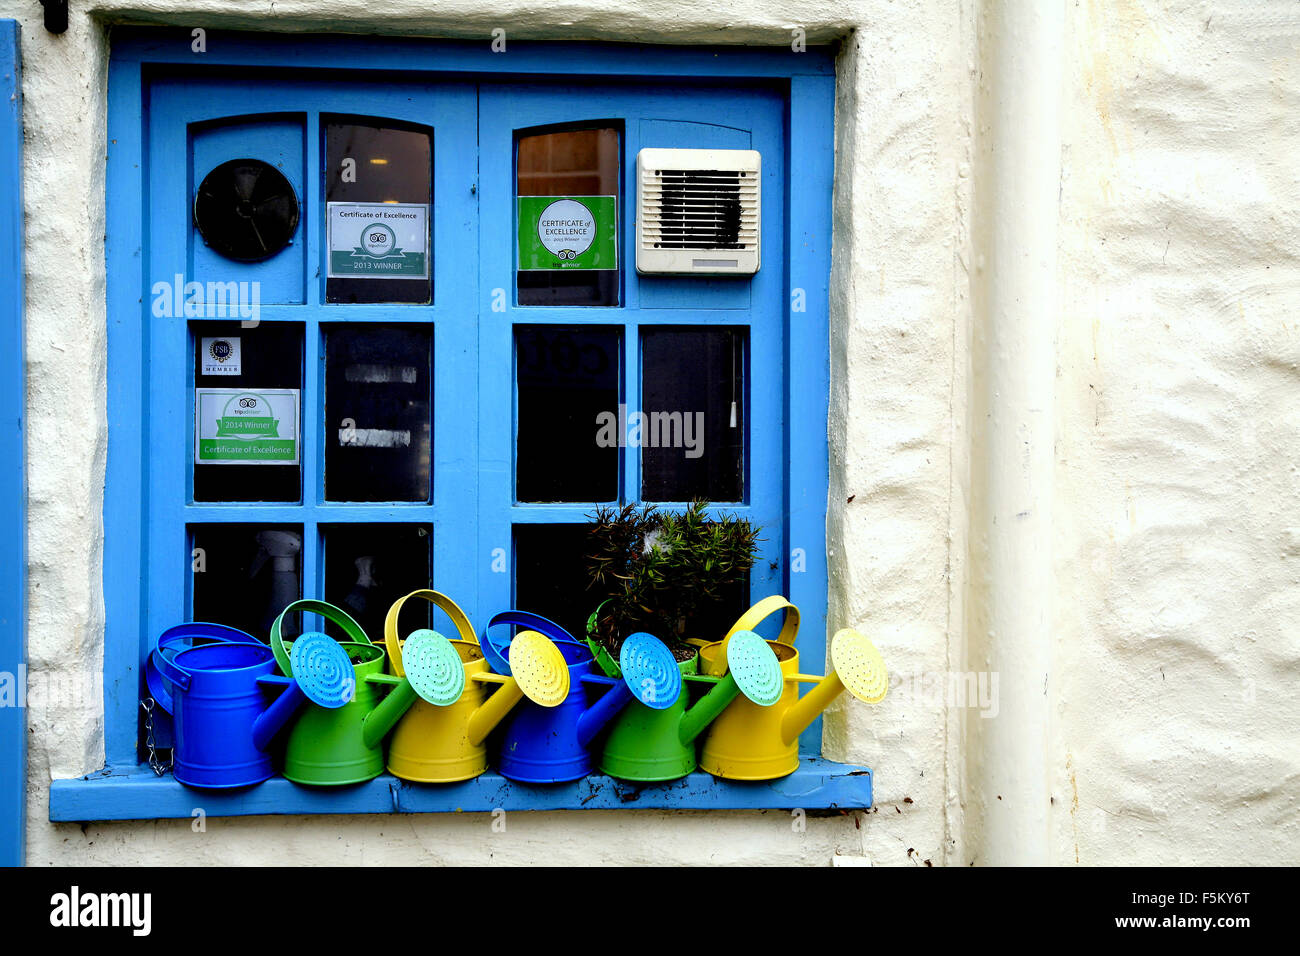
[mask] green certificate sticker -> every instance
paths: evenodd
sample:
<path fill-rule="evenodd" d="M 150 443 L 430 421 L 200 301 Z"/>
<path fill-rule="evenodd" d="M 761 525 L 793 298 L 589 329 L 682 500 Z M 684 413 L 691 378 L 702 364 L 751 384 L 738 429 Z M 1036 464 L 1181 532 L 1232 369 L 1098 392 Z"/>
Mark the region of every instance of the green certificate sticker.
<path fill-rule="evenodd" d="M 545 271 L 561 269 L 617 270 L 617 196 L 556 197 L 552 196 L 520 196 L 518 200 L 518 242 L 520 271 Z"/>
<path fill-rule="evenodd" d="M 299 391 L 295 389 L 254 390 L 230 389 L 195 389 L 196 428 L 195 433 L 195 464 L 296 464 L 299 459 Z"/>

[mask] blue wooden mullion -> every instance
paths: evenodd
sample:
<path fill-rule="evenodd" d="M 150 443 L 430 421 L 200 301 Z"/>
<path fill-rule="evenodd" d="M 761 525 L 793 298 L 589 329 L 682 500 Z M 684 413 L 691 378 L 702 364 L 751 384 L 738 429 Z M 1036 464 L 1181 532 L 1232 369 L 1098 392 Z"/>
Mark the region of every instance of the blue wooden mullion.
<path fill-rule="evenodd" d="M 627 403 L 629 412 L 643 408 L 643 393 L 641 331 L 638 321 L 628 320 L 624 329 L 621 395 L 620 401 Z M 628 446 L 620 449 L 622 503 L 641 503 L 641 480 L 642 457 L 640 448 Z"/>
<path fill-rule="evenodd" d="M 22 673 L 26 663 L 26 498 L 24 326 L 23 182 L 22 169 L 22 95 L 19 24 L 13 20 L 0 20 L 0 169 L 0 179 L 10 185 L 0 205 L 0 463 L 0 585 L 0 670 L 8 681 L 7 693 L 15 695 L 26 693 Z M 18 866 L 24 862 L 25 836 L 27 708 L 11 698 L 0 709 L 0 866 Z"/>
<path fill-rule="evenodd" d="M 103 588 L 105 609 L 104 680 L 106 761 L 111 767 L 135 763 L 137 756 L 139 662 L 144 644 L 147 581 L 141 567 L 146 558 L 143 478 L 147 459 L 148 422 L 144 397 L 148 375 L 142 346 L 148 307 L 146 246 L 139 197 L 146 195 L 141 129 L 142 83 L 140 63 L 113 58 L 109 66 L 106 195 L 107 308 L 110 319 L 107 325 L 107 423 L 110 439 L 106 461 Z"/>
<path fill-rule="evenodd" d="M 801 663 L 806 672 L 821 673 L 826 659 L 828 570 L 826 556 L 826 514 L 829 479 L 829 453 L 827 435 L 829 391 L 829 286 L 832 218 L 833 154 L 826 146 L 834 140 L 834 78 L 794 77 L 791 82 L 788 141 L 791 168 L 801 172 L 787 177 L 786 204 L 788 245 L 787 288 L 781 312 L 787 325 L 786 396 L 790 427 L 785 430 L 785 454 L 787 510 L 786 562 L 791 548 L 801 548 L 806 570 L 788 575 L 789 598 L 803 611 L 800 636 Z M 819 717 L 799 738 L 802 753 L 821 752 L 821 721 Z M 798 288 L 805 290 L 805 312 L 791 312 L 791 290 Z M 837 628 L 853 622 L 837 622 Z"/>
<path fill-rule="evenodd" d="M 145 293 L 131 318 L 138 314 L 143 330 L 144 407 L 144 480 L 142 485 L 145 555 L 143 566 L 134 569 L 144 583 L 147 601 L 134 652 L 133 666 L 139 669 L 157 635 L 171 625 L 190 618 L 192 551 L 185 506 L 192 496 L 194 385 L 192 343 L 185 316 L 158 317 L 152 313 L 155 296 L 173 295 L 178 275 L 182 284 L 191 278 L 190 202 L 191 188 L 186 164 L 176 159 L 187 155 L 187 126 L 183 121 L 155 126 L 150 137 L 140 195 L 148 195 L 148 227 L 144 232 Z M 124 199 L 123 217 L 142 217 L 139 202 L 130 192 L 119 193 L 109 181 L 109 196 L 119 195 Z M 172 169 L 163 186 L 150 186 L 148 168 Z M 117 433 L 140 430 L 140 423 L 122 422 Z M 142 691 L 138 679 L 132 693 L 133 704 Z M 117 436 L 110 430 L 110 449 Z M 138 719 L 138 705 L 132 717 Z"/>
<path fill-rule="evenodd" d="M 433 510 L 438 516 L 432 533 L 432 584 L 472 614 L 479 606 L 479 564 L 487 562 L 474 552 L 478 527 L 479 407 L 477 389 L 481 316 L 475 306 L 480 293 L 478 233 L 479 177 L 476 149 L 460 147 L 478 142 L 478 97 L 474 85 L 432 86 L 426 123 L 434 128 L 433 250 L 434 298 L 440 308 L 433 327 Z"/>
<path fill-rule="evenodd" d="M 503 94 L 496 89 L 480 88 L 478 100 L 478 204 L 480 221 L 497 224 L 495 229 L 479 229 L 478 238 L 480 284 L 472 300 L 478 308 L 478 378 L 476 390 L 479 414 L 478 447 L 477 547 L 471 558 L 478 570 L 478 600 L 470 619 L 481 629 L 486 625 L 489 614 L 514 606 L 513 582 L 515 558 L 510 510 L 514 500 L 515 383 L 514 328 L 508 313 L 496 309 L 515 300 L 514 261 L 514 150 L 513 125 L 502 121 Z"/>

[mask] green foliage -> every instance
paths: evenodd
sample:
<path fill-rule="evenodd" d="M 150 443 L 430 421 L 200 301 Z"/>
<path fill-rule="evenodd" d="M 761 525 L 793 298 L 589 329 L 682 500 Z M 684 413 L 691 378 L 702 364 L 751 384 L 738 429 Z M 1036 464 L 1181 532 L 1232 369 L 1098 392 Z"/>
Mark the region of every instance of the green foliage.
<path fill-rule="evenodd" d="M 596 639 L 616 657 L 623 637 L 638 630 L 649 631 L 672 645 L 694 636 L 684 632 L 698 612 L 722 600 L 727 589 L 745 581 L 755 559 L 759 529 L 733 515 L 722 515 L 715 521 L 706 516 L 707 502 L 697 499 L 681 513 L 662 512 L 650 505 L 598 509 L 589 530 L 587 560 L 590 594 L 602 605 L 597 622 Z"/>

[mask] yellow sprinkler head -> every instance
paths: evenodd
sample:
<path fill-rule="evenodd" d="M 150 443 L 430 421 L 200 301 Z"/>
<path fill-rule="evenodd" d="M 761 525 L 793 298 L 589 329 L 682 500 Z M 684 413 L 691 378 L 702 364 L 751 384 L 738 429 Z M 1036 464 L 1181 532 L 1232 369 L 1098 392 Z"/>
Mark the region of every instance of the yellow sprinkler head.
<path fill-rule="evenodd" d="M 856 630 L 845 628 L 836 632 L 832 639 L 830 652 L 833 669 L 847 690 L 857 698 L 868 703 L 877 703 L 885 698 L 888 688 L 888 676 L 886 666 L 878 650 L 870 640 Z"/>
<path fill-rule="evenodd" d="M 508 660 L 512 674 L 524 695 L 542 707 L 556 707 L 566 699 L 570 690 L 569 668 L 562 653 L 552 640 L 535 631 L 525 630 L 515 635 L 508 646 Z"/>

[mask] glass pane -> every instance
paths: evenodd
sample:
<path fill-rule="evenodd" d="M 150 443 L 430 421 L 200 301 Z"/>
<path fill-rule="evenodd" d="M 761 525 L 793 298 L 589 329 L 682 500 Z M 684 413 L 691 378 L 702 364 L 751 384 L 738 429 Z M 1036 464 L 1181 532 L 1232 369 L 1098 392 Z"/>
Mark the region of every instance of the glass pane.
<path fill-rule="evenodd" d="M 584 306 L 617 306 L 619 286 L 617 219 L 619 208 L 619 129 L 613 128 L 559 131 L 518 137 L 516 195 L 520 198 L 518 296 L 519 305 Z M 529 197 L 547 197 L 547 202 L 529 202 Z M 523 254 L 532 249 L 537 256 Z"/>
<path fill-rule="evenodd" d="M 514 530 L 515 546 L 515 608 L 540 614 L 559 624 L 580 640 L 584 635 L 586 619 L 595 604 L 584 597 L 587 590 L 587 576 L 584 559 L 587 535 L 587 525 L 517 525 Z"/>
<path fill-rule="evenodd" d="M 227 624 L 267 641 L 274 620 L 284 607 L 301 596 L 301 578 L 302 526 L 284 525 L 223 524 L 194 526 L 193 531 L 193 548 L 189 557 L 193 586 L 193 620 Z M 285 636 L 296 636 L 299 624 L 286 622 Z"/>
<path fill-rule="evenodd" d="M 619 329 L 521 326 L 516 329 L 517 412 L 516 497 L 521 502 L 606 502 L 618 499 L 618 441 L 614 426 L 600 430 L 601 417 L 618 419 L 621 335 Z"/>
<path fill-rule="evenodd" d="M 332 501 L 428 501 L 430 492 L 431 454 L 431 334 L 429 329 L 361 325 L 332 329 L 326 333 L 325 418 L 325 496 Z"/>
<path fill-rule="evenodd" d="M 428 303 L 432 301 L 432 251 L 431 247 L 433 130 L 386 121 L 365 122 L 324 119 L 326 168 L 327 266 L 326 302 L 334 303 L 365 303 L 388 302 Z"/>
<path fill-rule="evenodd" d="M 743 456 L 745 428 L 745 357 L 746 331 L 726 329 L 645 329 L 642 333 L 642 425 L 640 439 L 642 462 L 642 499 L 649 501 L 687 501 L 700 497 L 711 501 L 738 502 L 744 499 Z"/>
<path fill-rule="evenodd" d="M 192 322 L 191 331 L 194 354 L 195 394 L 193 492 L 194 501 L 263 501 L 296 502 L 300 500 L 301 402 L 303 327 L 297 323 L 264 322 L 252 328 L 242 328 L 238 322 Z"/>
<path fill-rule="evenodd" d="M 388 610 L 397 599 L 414 590 L 431 587 L 430 559 L 431 531 L 428 525 L 388 524 L 331 525 L 324 529 L 325 599 L 353 616 L 374 643 L 382 642 L 384 635 L 383 624 Z M 428 611 L 418 607 L 404 612 L 400 624 L 409 629 L 428 625 Z"/>

